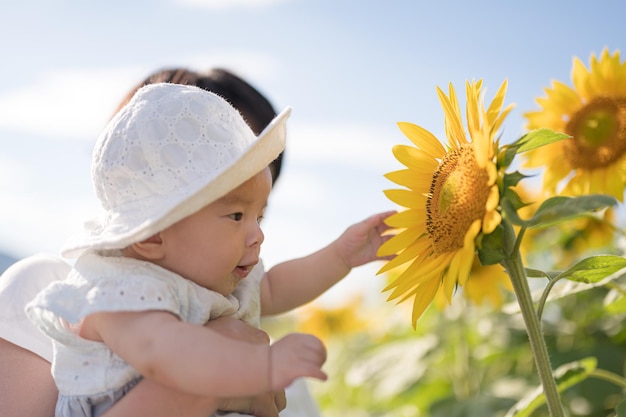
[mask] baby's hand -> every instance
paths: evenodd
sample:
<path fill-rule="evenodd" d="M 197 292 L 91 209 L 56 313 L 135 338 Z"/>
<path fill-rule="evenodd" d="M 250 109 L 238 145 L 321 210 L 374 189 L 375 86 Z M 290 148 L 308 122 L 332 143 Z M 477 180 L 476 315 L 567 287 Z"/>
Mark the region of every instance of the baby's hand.
<path fill-rule="evenodd" d="M 295 379 L 302 377 L 311 377 L 323 380 L 327 380 L 327 376 L 321 369 L 321 368 L 326 359 L 326 350 L 323 344 L 317 337 L 308 334 L 294 333 L 286 336 L 274 343 L 270 348 L 270 383 L 271 389 L 275 391 L 283 389 L 290 385 Z"/>
<path fill-rule="evenodd" d="M 364 220 L 349 227 L 336 241 L 340 255 L 348 268 L 352 268 L 363 265 L 375 260 L 385 259 L 389 259 L 392 257 L 378 257 L 377 254 L 378 249 L 384 242 L 392 237 L 385 233 L 391 229 L 385 222 L 385 219 L 391 215 L 396 213 L 394 210 L 373 215 Z"/>

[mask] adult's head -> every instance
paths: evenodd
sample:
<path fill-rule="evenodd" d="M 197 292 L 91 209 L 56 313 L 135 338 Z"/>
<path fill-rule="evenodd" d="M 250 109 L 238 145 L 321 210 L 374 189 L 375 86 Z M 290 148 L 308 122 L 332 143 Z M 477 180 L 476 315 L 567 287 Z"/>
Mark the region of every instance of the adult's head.
<path fill-rule="evenodd" d="M 117 110 L 121 109 L 132 97 L 136 91 L 145 85 L 164 82 L 177 84 L 192 85 L 214 93 L 224 98 L 241 113 L 244 119 L 257 136 L 273 120 L 277 113 L 272 105 L 265 96 L 249 83 L 233 73 L 227 70 L 219 68 L 212 69 L 206 72 L 197 72 L 182 68 L 161 69 L 151 74 L 131 89 L 127 95 L 120 104 Z M 283 153 L 282 152 L 270 165 L 273 183 L 277 180 L 281 172 Z"/>

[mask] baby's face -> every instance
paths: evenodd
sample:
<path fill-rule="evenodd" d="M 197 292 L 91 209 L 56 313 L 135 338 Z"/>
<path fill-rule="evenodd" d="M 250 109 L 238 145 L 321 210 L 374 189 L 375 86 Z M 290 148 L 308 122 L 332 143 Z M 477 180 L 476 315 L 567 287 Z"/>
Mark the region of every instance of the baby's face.
<path fill-rule="evenodd" d="M 271 188 L 271 172 L 266 168 L 237 188 L 218 200 L 205 207 L 198 212 L 178 222 L 161 232 L 161 237 L 165 246 L 165 256 L 160 263 L 164 268 L 171 270 L 201 286 L 228 296 L 259 261 L 260 247 L 264 237 L 259 224 L 265 209 Z"/>

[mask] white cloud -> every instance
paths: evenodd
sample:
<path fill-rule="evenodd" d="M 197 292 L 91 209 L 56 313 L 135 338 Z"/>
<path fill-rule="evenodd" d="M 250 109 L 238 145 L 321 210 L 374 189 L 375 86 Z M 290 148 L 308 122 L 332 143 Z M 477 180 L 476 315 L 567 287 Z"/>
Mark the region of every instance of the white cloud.
<path fill-rule="evenodd" d="M 33 133 L 44 136 L 49 135 L 86 139 L 93 141 L 112 114 L 125 91 L 131 87 L 129 83 L 135 70 L 123 69 L 94 70 L 90 69 L 71 69 L 52 73 L 28 86 L 0 96 L 0 127 L 22 132 Z"/>
<path fill-rule="evenodd" d="M 255 80 L 254 85 L 264 85 L 264 80 L 275 77 L 280 66 L 271 56 L 249 51 L 217 51 L 210 53 L 193 55 L 179 58 L 171 62 L 159 64 L 147 68 L 129 67 L 118 67 L 102 69 L 69 68 L 50 73 L 24 87 L 0 95 L 0 128 L 43 136 L 55 136 L 93 141 L 109 119 L 126 93 L 147 75 L 159 69 L 174 66 L 183 66 L 193 70 L 201 71 L 217 66 L 229 69 L 246 79 Z"/>
<path fill-rule="evenodd" d="M 218 10 L 232 8 L 256 8 L 269 7 L 289 0 L 177 0 L 178 4 L 186 6 L 202 8 L 213 10 Z"/>

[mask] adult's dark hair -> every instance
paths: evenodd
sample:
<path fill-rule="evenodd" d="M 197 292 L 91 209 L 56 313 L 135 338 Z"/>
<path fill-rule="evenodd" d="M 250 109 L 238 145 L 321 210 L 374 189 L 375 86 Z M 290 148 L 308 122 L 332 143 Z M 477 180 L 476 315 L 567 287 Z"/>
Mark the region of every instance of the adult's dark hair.
<path fill-rule="evenodd" d="M 148 76 L 131 90 L 118 106 L 117 111 L 123 107 L 132 97 L 137 90 L 146 85 L 165 82 L 196 86 L 221 96 L 240 112 L 254 133 L 258 135 L 273 119 L 277 114 L 271 103 L 257 89 L 237 75 L 225 69 L 217 68 L 202 73 L 182 68 L 171 68 L 158 71 Z M 273 183 L 278 179 L 281 170 L 284 151 L 270 165 Z"/>

